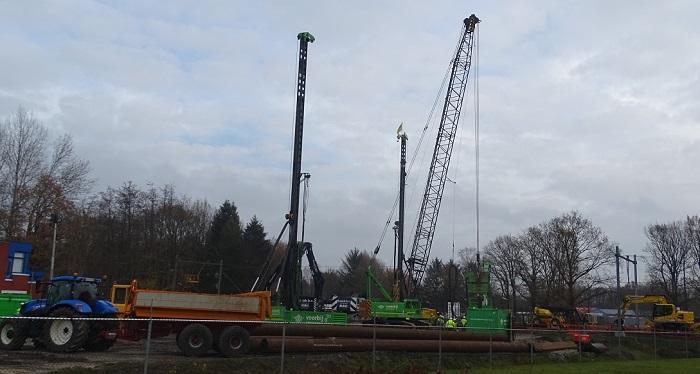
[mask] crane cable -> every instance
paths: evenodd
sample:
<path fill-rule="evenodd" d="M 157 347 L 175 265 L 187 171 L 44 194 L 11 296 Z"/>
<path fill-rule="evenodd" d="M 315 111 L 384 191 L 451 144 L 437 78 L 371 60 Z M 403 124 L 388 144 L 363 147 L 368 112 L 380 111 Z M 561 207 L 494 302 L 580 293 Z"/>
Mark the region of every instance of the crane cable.
<path fill-rule="evenodd" d="M 436 109 L 448 80 L 451 70 L 452 64 L 459 48 L 459 44 L 454 50 L 450 61 L 444 74 L 442 82 L 434 100 L 432 107 L 427 118 L 420 137 L 416 147 L 411 158 L 406 174 L 407 178 L 411 173 L 411 171 L 425 137 L 433 118 Z M 394 202 L 386 221 L 378 242 L 373 252 L 374 256 L 378 253 L 392 220 L 399 202 L 399 193 L 397 192 Z"/>
<path fill-rule="evenodd" d="M 479 173 L 480 175 L 479 164 L 479 28 L 478 23 L 475 28 L 476 38 L 475 68 L 474 85 L 474 103 L 475 107 L 474 111 L 475 115 L 475 120 L 474 124 L 475 134 L 474 138 L 475 144 L 475 170 L 476 192 L 475 200 L 476 222 L 476 243 L 477 265 L 480 261 L 480 221 L 479 198 Z"/>

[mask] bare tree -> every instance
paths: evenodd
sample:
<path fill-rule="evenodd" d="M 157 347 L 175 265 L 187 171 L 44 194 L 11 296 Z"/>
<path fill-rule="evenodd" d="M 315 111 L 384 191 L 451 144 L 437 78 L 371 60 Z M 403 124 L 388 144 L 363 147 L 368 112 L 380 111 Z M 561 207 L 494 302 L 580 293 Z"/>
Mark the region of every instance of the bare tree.
<path fill-rule="evenodd" d="M 80 197 L 90 189 L 92 182 L 89 178 L 89 163 L 79 158 L 75 153 L 71 136 L 66 134 L 55 143 L 53 153 L 47 164 L 42 167 L 39 179 L 32 188 L 26 207 L 26 231 L 27 235 L 37 232 L 52 212 L 65 212 L 71 210 Z"/>
<path fill-rule="evenodd" d="M 688 295 L 686 287 L 686 272 L 691 265 L 691 244 L 683 221 L 669 223 L 648 225 L 645 229 L 645 233 L 649 241 L 646 247 L 646 251 L 649 255 L 648 262 L 648 271 L 651 282 L 665 292 L 674 304 L 680 304 L 687 301 Z"/>
<path fill-rule="evenodd" d="M 511 235 L 504 235 L 498 237 L 490 242 L 485 247 L 485 259 L 491 263 L 491 273 L 496 282 L 501 293 L 509 302 L 509 308 L 515 311 L 516 289 L 516 283 L 518 282 L 519 272 L 522 267 L 523 257 L 517 238 Z"/>
<path fill-rule="evenodd" d="M 548 238 L 545 240 L 552 245 L 544 245 L 544 251 L 553 266 L 551 270 L 556 272 L 562 285 L 563 299 L 566 305 L 572 308 L 576 307 L 593 288 L 603 283 L 605 279 L 601 273 L 602 268 L 611 263 L 614 255 L 613 245 L 603 231 L 589 220 L 581 216 L 578 212 L 574 211 L 552 219 L 546 225 Z"/>
<path fill-rule="evenodd" d="M 36 183 L 40 180 L 45 153 L 46 130 L 31 113 L 20 107 L 17 112 L 4 121 L 3 125 L 4 131 L 3 143 L 0 152 L 0 177 L 4 182 L 0 200 L 2 203 L 3 213 L 1 224 L 6 238 L 15 239 L 22 236 L 21 227 L 26 217 L 23 217 L 23 210 L 31 196 L 30 192 Z"/>
<path fill-rule="evenodd" d="M 700 216 L 688 216 L 686 220 L 685 230 L 692 256 L 692 260 L 694 263 L 693 268 L 696 273 L 700 274 Z"/>
<path fill-rule="evenodd" d="M 477 252 L 476 248 L 468 246 L 458 250 L 458 258 L 457 263 L 460 268 L 466 271 L 470 271 L 474 272 L 479 270 L 477 263 Z"/>
<path fill-rule="evenodd" d="M 518 272 L 523 287 L 519 288 L 521 295 L 529 301 L 531 311 L 536 306 L 549 305 L 554 297 L 557 284 L 558 274 L 554 270 L 551 262 L 546 254 L 547 252 L 545 248 L 551 246 L 550 237 L 547 233 L 547 227 L 542 223 L 541 225 L 530 227 L 523 233 L 517 237 L 517 242 L 520 248 L 522 259 Z"/>

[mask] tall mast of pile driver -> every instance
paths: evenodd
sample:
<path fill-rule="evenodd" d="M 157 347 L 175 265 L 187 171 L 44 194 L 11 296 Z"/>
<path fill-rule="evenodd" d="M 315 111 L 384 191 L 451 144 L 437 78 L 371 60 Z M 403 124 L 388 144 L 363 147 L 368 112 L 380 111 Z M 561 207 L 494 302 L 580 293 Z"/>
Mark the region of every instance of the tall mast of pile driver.
<path fill-rule="evenodd" d="M 289 309 L 296 309 L 297 299 L 299 291 L 294 268 L 299 257 L 296 253 L 299 249 L 297 243 L 300 189 L 303 133 L 306 77 L 308 44 L 314 42 L 314 36 L 307 32 L 298 34 L 299 46 L 295 120 L 291 185 L 290 208 L 287 218 L 289 225 L 289 234 L 287 250 L 284 264 L 282 302 Z"/>
<path fill-rule="evenodd" d="M 405 132 L 397 134 L 397 136 L 400 142 L 400 164 L 399 187 L 399 218 L 397 223 L 398 229 L 398 248 L 397 250 L 398 254 L 396 263 L 397 267 L 396 274 L 396 285 L 394 288 L 394 300 L 397 301 L 403 300 L 405 293 L 406 286 L 403 268 L 403 264 L 405 260 L 404 255 L 404 217 L 406 174 L 406 145 L 408 137 Z"/>

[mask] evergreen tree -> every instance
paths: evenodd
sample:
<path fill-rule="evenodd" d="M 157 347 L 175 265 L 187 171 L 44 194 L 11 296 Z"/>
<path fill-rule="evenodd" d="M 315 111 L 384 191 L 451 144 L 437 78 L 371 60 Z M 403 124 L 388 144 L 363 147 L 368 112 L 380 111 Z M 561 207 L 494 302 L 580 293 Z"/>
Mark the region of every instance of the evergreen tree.
<path fill-rule="evenodd" d="M 206 261 L 213 263 L 223 262 L 223 276 L 221 293 L 239 292 L 247 288 L 242 282 L 236 267 L 241 265 L 244 255 L 242 248 L 242 229 L 237 209 L 234 203 L 226 200 L 215 213 L 206 239 Z M 204 291 L 216 291 L 218 268 L 213 265 L 208 265 L 200 275 L 201 281 L 200 287 Z"/>
<path fill-rule="evenodd" d="M 441 312 L 445 311 L 447 299 L 446 297 L 445 270 L 445 266 L 441 260 L 435 257 L 429 264 L 426 269 L 421 288 L 423 296 L 423 300 L 429 307 L 434 308 Z"/>
<path fill-rule="evenodd" d="M 253 216 L 244 229 L 242 236 L 243 261 L 239 272 L 243 281 L 243 285 L 247 287 L 252 285 L 257 274 L 262 266 L 272 247 L 272 243 L 266 239 L 266 235 L 263 224 L 258 220 L 256 216 Z"/>

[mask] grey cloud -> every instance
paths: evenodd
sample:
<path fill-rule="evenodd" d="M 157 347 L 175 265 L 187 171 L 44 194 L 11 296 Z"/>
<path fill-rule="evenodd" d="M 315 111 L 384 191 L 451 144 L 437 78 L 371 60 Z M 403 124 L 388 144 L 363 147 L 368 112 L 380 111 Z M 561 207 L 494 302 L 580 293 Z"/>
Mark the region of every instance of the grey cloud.
<path fill-rule="evenodd" d="M 698 205 L 694 189 L 700 179 L 694 172 L 700 158 L 698 61 L 697 5 L 692 2 L 648 2 L 632 5 L 622 2 L 476 2 L 471 9 L 462 2 L 426 3 L 237 2 L 209 1 L 194 7 L 191 2 L 147 3 L 139 1 L 108 3 L 83 1 L 72 3 L 48 3 L 33 7 L 20 2 L 7 4 L 0 15 L 0 41 L 8 52 L 0 62 L 0 113 L 11 113 L 19 104 L 33 110 L 55 132 L 66 131 L 74 134 L 77 150 L 90 160 L 100 188 L 130 180 L 140 183 L 174 183 L 180 191 L 215 204 L 234 198 L 244 219 L 259 215 L 271 235 L 279 229 L 287 203 L 294 94 L 296 32 L 310 30 L 318 39 L 310 48 L 304 170 L 312 173 L 307 239 L 314 241 L 322 266 L 337 266 L 344 251 L 352 247 L 373 248 L 393 201 L 396 187 L 398 147 L 393 136 L 396 126 L 403 120 L 409 135 L 409 152 L 414 149 L 458 35 L 461 19 L 473 12 L 481 17 L 480 36 L 482 245 L 499 234 L 515 232 L 571 209 L 581 209 L 625 248 L 642 248 L 644 224 L 683 217 Z M 451 254 L 453 229 L 457 248 L 474 244 L 473 110 L 469 93 L 450 177 L 459 183 L 446 191 L 433 254 L 444 258 Z M 408 222 L 414 224 L 435 136 L 433 124 L 409 181 L 411 195 Z M 390 243 L 379 256 L 390 263 Z"/>

